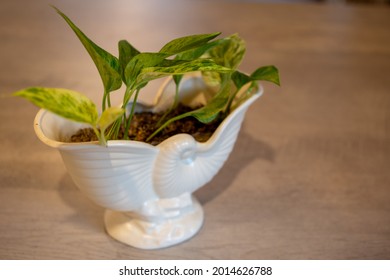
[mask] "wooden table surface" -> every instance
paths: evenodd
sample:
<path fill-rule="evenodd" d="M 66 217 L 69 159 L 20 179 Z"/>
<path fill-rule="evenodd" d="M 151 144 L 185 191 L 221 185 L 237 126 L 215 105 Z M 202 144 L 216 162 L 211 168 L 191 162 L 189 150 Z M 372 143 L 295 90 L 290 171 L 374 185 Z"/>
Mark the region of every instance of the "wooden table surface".
<path fill-rule="evenodd" d="M 196 193 L 205 210 L 205 224 L 197 236 L 183 244 L 167 249 L 147 251 L 131 248 L 113 240 L 104 232 L 103 217 L 104 209 L 90 202 L 76 187 L 67 173 L 57 152 L 41 143 L 34 134 L 32 122 L 38 109 L 24 100 L 4 96 L 19 89 L 30 86 L 64 87 L 83 92 L 98 102 L 102 91 L 100 78 L 88 55 L 66 24 L 48 5 L 48 1 L 13 0 L 0 3 L 0 179 L 0 259 L 390 259 L 390 8 L 386 6 L 348 6 L 324 4 L 272 4 L 232 1 L 207 1 L 157 0 L 127 1 L 123 0 L 51 1 L 72 18 L 95 42 L 116 55 L 116 42 L 125 38 L 142 50 L 157 51 L 163 43 L 175 37 L 198 33 L 221 31 L 226 35 L 238 32 L 247 42 L 248 50 L 242 69 L 249 72 L 261 65 L 275 64 L 280 69 L 282 87 L 265 84 L 265 94 L 249 110 L 234 150 L 226 164 L 214 179 Z"/>

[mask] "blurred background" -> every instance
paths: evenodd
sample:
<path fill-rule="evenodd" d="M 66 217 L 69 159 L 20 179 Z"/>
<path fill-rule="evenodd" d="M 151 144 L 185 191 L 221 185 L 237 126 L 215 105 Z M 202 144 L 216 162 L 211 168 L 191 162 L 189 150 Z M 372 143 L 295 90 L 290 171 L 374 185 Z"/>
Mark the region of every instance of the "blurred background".
<path fill-rule="evenodd" d="M 319 3 L 338 4 L 390 4 L 390 0 L 214 0 L 216 1 L 220 1 L 241 2 L 247 2 L 268 3 L 306 3 L 315 2 Z"/>
<path fill-rule="evenodd" d="M 240 69 L 249 73 L 261 65 L 275 64 L 281 72 L 281 88 L 264 82 L 265 94 L 250 109 L 234 152 L 220 174 L 197 194 L 204 205 L 207 219 L 204 229 L 196 238 L 180 246 L 162 251 L 144 252 L 123 246 L 106 236 L 103 225 L 103 210 L 91 202 L 78 190 L 65 170 L 58 153 L 42 144 L 34 134 L 33 121 L 38 109 L 24 100 L 16 98 L 0 98 L 0 258 L 73 258 L 112 258 L 191 259 L 195 258 L 248 259 L 390 259 L 390 172 L 390 8 L 389 1 L 241 0 L 0 0 L 0 95 L 6 95 L 25 87 L 36 86 L 68 88 L 86 94 L 99 105 L 102 92 L 102 85 L 96 68 L 85 50 L 71 30 L 49 5 L 54 4 L 70 17 L 96 44 L 116 55 L 118 41 L 125 38 L 141 51 L 157 51 L 170 39 L 191 34 L 221 31 L 224 37 L 236 32 L 247 41 L 247 52 Z"/>

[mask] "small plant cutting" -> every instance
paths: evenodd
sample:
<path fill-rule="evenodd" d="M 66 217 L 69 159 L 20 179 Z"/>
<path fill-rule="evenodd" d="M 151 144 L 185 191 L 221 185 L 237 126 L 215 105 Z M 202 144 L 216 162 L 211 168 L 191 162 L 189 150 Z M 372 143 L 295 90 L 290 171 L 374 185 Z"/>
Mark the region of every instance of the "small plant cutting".
<path fill-rule="evenodd" d="M 147 142 L 174 122 L 191 116 L 202 123 L 209 123 L 217 120 L 221 121 L 236 107 L 247 99 L 255 89 L 258 81 L 262 80 L 272 82 L 279 85 L 278 69 L 273 66 L 264 66 L 257 69 L 250 75 L 241 72 L 237 69 L 245 54 L 245 42 L 237 35 L 232 35 L 225 38 L 216 39 L 221 33 L 201 34 L 182 37 L 169 41 L 157 52 L 141 52 L 126 40 L 121 40 L 118 44 L 119 54 L 117 58 L 97 45 L 90 39 L 61 11 L 54 7 L 75 33 L 88 52 L 96 66 L 102 80 L 104 91 L 102 95 L 101 114 L 99 114 L 97 107 L 89 98 L 82 94 L 68 89 L 56 88 L 32 87 L 16 92 L 16 96 L 24 97 L 36 105 L 70 120 L 89 124 L 102 145 L 106 145 L 107 140 L 130 140 L 129 130 L 135 113 L 134 109 L 140 93 L 150 81 L 168 76 L 172 76 L 176 86 L 176 96 L 171 108 L 166 111 L 153 126 L 153 132 L 147 136 Z M 206 82 L 218 88 L 213 98 L 204 106 L 173 116 L 169 113 L 173 112 L 178 105 L 178 93 L 183 75 L 192 72 L 201 72 Z M 113 91 L 120 89 L 124 85 L 123 101 L 121 106 L 112 106 L 110 97 Z M 237 99 L 237 94 L 249 83 L 247 90 Z M 131 110 L 126 113 L 126 105 L 133 99 Z"/>
<path fill-rule="evenodd" d="M 126 40 L 119 41 L 117 57 L 104 50 L 87 37 L 65 14 L 55 8 L 58 13 L 68 24 L 80 40 L 96 65 L 103 84 L 101 110 L 85 95 L 68 89 L 56 88 L 32 87 L 18 91 L 14 95 L 23 97 L 42 108 L 35 117 L 34 128 L 39 139 L 60 152 L 65 166 L 76 185 L 93 201 L 106 209 L 104 216 L 105 228 L 109 235 L 125 244 L 144 249 L 156 249 L 174 245 L 193 237 L 202 227 L 204 217 L 202 206 L 192 193 L 210 181 L 223 165 L 232 150 L 247 109 L 264 91 L 258 81 L 267 81 L 279 85 L 278 69 L 274 66 L 263 66 L 256 69 L 250 74 L 237 70 L 245 54 L 245 43 L 237 34 L 219 39 L 220 33 L 199 34 L 182 37 L 169 41 L 156 52 L 141 52 Z M 138 100 L 150 82 L 168 76 L 157 95 L 157 102 L 151 107 L 145 106 Z M 123 89 L 122 103 L 118 106 L 112 104 L 112 95 Z M 75 141 L 84 143 L 71 143 L 74 136 L 84 135 L 85 139 Z"/>

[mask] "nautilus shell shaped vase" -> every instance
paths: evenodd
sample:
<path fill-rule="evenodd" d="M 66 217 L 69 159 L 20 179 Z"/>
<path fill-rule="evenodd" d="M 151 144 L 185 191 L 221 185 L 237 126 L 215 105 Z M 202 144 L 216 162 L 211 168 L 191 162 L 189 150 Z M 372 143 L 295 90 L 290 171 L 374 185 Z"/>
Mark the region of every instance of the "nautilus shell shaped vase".
<path fill-rule="evenodd" d="M 156 146 L 141 142 L 116 140 L 108 141 L 106 148 L 97 142 L 79 143 L 67 143 L 67 139 L 85 125 L 68 120 L 41 109 L 35 118 L 35 131 L 41 141 L 59 151 L 68 172 L 79 189 L 93 201 L 106 209 L 104 220 L 107 233 L 117 240 L 137 248 L 148 249 L 162 248 L 174 245 L 193 237 L 202 227 L 204 217 L 202 207 L 192 193 L 210 181 L 221 168 L 231 152 L 247 109 L 262 93 L 261 86 L 259 91 L 237 106 L 231 114 L 225 119 L 207 142 L 199 143 L 189 134 L 179 134 L 169 138 Z M 205 85 L 199 76 L 189 76 L 182 81 L 180 91 L 180 101 L 189 106 L 207 102 L 212 90 Z M 137 110 L 161 111 L 172 103 L 172 97 L 175 93 L 175 87 L 172 80 L 167 80 L 160 89 L 153 106 L 137 105 Z"/>

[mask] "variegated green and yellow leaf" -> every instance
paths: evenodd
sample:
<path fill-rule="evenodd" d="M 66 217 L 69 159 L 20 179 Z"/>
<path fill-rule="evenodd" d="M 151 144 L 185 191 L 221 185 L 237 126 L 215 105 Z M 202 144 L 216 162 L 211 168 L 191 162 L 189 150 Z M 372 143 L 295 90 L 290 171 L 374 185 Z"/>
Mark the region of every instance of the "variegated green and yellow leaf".
<path fill-rule="evenodd" d="M 68 24 L 75 33 L 88 52 L 95 64 L 97 68 L 103 83 L 106 92 L 110 92 L 116 90 L 120 88 L 122 84 L 122 79 L 120 73 L 120 67 L 118 59 L 114 56 L 97 45 L 86 36 L 67 16 L 54 6 L 53 7 L 57 12 Z"/>
<path fill-rule="evenodd" d="M 182 37 L 173 40 L 164 45 L 160 51 L 158 52 L 163 53 L 164 53 L 168 55 L 173 55 L 192 49 L 200 46 L 220 35 L 220 31 L 216 33 L 206 34 L 199 34 Z"/>
<path fill-rule="evenodd" d="M 84 123 L 90 124 L 94 126 L 96 124 L 98 117 L 98 113 L 95 104 L 87 97 L 77 92 L 71 90 L 58 88 L 54 88 L 30 87 L 17 92 L 13 95 L 22 97 L 28 100 L 38 106 L 52 112 L 65 118 Z"/>
<path fill-rule="evenodd" d="M 192 72 L 201 71 L 213 71 L 223 73 L 227 73 L 231 72 L 231 69 L 217 64 L 213 61 L 209 59 L 199 59 L 191 61 L 177 61 L 177 64 L 165 67 L 155 66 L 157 67 L 148 67 L 143 69 L 137 78 L 137 84 L 140 83 L 149 81 L 167 76 L 184 74 Z"/>
<path fill-rule="evenodd" d="M 244 40 L 240 38 L 236 33 L 231 36 L 224 38 L 222 42 L 210 50 L 208 53 L 215 62 L 219 64 L 233 69 L 237 69 L 243 58 L 245 54 L 246 50 L 246 46 Z"/>
<path fill-rule="evenodd" d="M 124 114 L 125 110 L 121 108 L 117 107 L 109 107 L 102 113 L 98 121 L 97 120 L 97 125 L 100 129 L 100 130 L 104 132 L 111 124 Z"/>
<path fill-rule="evenodd" d="M 251 79 L 254 80 L 261 81 L 259 80 L 267 81 L 271 82 L 277 85 L 280 85 L 279 71 L 278 70 L 275 66 L 271 65 L 272 66 L 264 66 L 257 69 L 250 75 Z"/>

